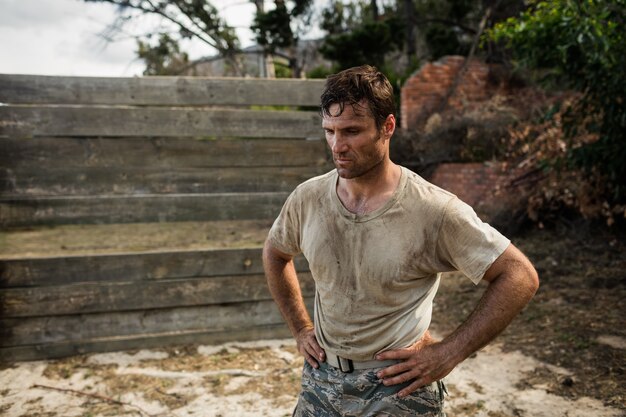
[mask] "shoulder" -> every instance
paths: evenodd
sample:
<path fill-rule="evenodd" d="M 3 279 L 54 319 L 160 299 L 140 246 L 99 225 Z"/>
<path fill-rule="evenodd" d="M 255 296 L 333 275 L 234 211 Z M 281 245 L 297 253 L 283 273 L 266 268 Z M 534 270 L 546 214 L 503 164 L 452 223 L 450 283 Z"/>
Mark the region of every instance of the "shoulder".
<path fill-rule="evenodd" d="M 416 173 L 404 167 L 402 167 L 407 178 L 405 194 L 413 201 L 418 201 L 420 205 L 427 207 L 444 211 L 448 205 L 452 204 L 456 201 L 460 201 L 454 194 L 431 183 Z"/>
<path fill-rule="evenodd" d="M 336 170 L 333 170 L 326 173 L 309 179 L 298 185 L 292 193 L 294 196 L 298 196 L 315 195 L 326 192 L 333 182 L 336 182 L 337 176 Z"/>
<path fill-rule="evenodd" d="M 318 204 L 331 194 L 327 191 L 331 188 L 331 183 L 336 180 L 336 172 L 330 171 L 328 173 L 311 178 L 298 185 L 288 196 L 284 204 L 283 209 L 291 212 L 295 211 L 300 212 L 313 205 Z"/>

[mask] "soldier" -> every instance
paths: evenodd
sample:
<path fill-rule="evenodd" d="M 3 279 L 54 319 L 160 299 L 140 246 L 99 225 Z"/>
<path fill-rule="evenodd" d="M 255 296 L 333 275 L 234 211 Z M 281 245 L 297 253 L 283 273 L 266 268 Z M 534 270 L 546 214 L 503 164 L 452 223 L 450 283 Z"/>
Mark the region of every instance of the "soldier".
<path fill-rule="evenodd" d="M 390 160 L 389 145 L 396 126 L 393 90 L 387 78 L 370 65 L 349 69 L 328 77 L 321 99 L 322 124 L 336 169 L 302 183 L 289 197 L 272 227 L 265 244 L 263 257 L 269 288 L 297 343 L 298 350 L 305 358 L 301 392 L 294 416 L 372 415 L 411 416 L 417 415 L 443 416 L 444 378 L 462 361 L 495 338 L 528 303 L 538 288 L 538 277 L 531 263 L 507 238 L 478 218 L 473 209 L 453 195 L 429 183 L 416 174 Z M 428 331 L 434 297 L 443 271 L 459 271 L 476 283 L 483 280 L 489 284 L 474 312 L 452 333 L 440 341 L 433 340 Z M 316 288 L 313 321 L 304 307 L 292 258 L 300 253 L 307 258 Z"/>

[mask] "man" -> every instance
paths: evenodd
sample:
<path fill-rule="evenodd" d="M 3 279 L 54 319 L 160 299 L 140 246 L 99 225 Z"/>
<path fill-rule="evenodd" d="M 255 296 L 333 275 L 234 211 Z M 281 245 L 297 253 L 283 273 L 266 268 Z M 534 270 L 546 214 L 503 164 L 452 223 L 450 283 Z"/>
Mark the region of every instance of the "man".
<path fill-rule="evenodd" d="M 297 343 L 298 350 L 305 358 L 302 389 L 294 415 L 299 416 L 403 416 L 422 415 L 443 416 L 444 386 L 441 381 L 453 368 L 500 333 L 531 299 L 538 287 L 537 273 L 526 257 L 495 229 L 479 220 L 472 209 L 453 195 L 427 182 L 416 174 L 392 162 L 389 157 L 389 144 L 396 126 L 393 91 L 387 79 L 373 67 L 365 66 L 346 70 L 329 77 L 321 98 L 322 124 L 337 169 L 304 182 L 290 195 L 271 229 L 264 248 L 264 264 L 269 288 Z M 437 343 L 428 333 L 434 296 L 438 287 L 441 272 L 459 270 L 475 283 L 484 280 L 489 284 L 475 310 L 458 329 Z M 307 258 L 316 286 L 313 322 L 303 302 L 292 258 L 300 252 Z"/>

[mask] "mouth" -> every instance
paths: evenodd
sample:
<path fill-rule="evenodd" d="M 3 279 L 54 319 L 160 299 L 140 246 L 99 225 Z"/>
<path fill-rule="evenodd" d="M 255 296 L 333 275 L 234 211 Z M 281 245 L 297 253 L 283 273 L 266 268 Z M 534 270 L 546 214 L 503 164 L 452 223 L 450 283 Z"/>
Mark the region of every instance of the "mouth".
<path fill-rule="evenodd" d="M 344 166 L 352 162 L 350 159 L 344 158 L 334 158 L 334 161 L 336 165 Z"/>

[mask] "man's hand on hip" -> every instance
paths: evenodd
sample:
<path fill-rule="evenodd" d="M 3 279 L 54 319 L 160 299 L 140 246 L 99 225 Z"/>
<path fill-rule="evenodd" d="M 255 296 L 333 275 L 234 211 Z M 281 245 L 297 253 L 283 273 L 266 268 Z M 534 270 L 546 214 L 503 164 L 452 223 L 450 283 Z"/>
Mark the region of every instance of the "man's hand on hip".
<path fill-rule="evenodd" d="M 450 359 L 452 355 L 447 351 L 446 345 L 435 341 L 427 331 L 423 338 L 410 347 L 382 352 L 376 355 L 376 360 L 402 360 L 402 362 L 388 367 L 380 371 L 377 375 L 384 385 L 388 386 L 413 381 L 410 385 L 398 392 L 398 397 L 404 397 L 424 386 L 441 379 L 450 373 L 458 363 Z"/>
<path fill-rule="evenodd" d="M 310 327 L 305 327 L 299 331 L 296 337 L 296 341 L 298 350 L 304 357 L 307 362 L 314 368 L 319 368 L 319 362 L 325 361 L 325 353 L 318 343 L 315 334 L 314 328 Z"/>

